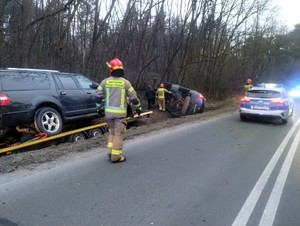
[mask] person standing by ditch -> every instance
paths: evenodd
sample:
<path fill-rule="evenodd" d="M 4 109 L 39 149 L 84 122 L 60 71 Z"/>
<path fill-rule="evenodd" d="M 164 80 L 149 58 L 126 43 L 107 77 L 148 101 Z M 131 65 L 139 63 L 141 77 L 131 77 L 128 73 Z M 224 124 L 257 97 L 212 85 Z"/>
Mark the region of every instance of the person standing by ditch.
<path fill-rule="evenodd" d="M 150 108 L 154 107 L 155 103 L 155 95 L 156 95 L 155 91 L 151 85 L 150 84 L 147 88 L 147 89 L 145 93 L 146 99 L 147 97 L 148 105 L 148 109 L 152 109 Z"/>
<path fill-rule="evenodd" d="M 98 111 L 104 113 L 106 118 L 109 131 L 107 146 L 108 148 L 108 155 L 110 159 L 113 163 L 126 161 L 126 157 L 123 154 L 123 142 L 125 134 L 127 123 L 126 119 L 127 111 L 127 97 L 134 106 L 136 110 L 136 113 L 140 115 L 141 111 L 141 102 L 137 96 L 136 92 L 129 81 L 124 78 L 123 64 L 118 58 L 114 58 L 116 59 L 111 60 L 109 64 L 107 62 L 111 75 L 111 76 L 103 80 L 98 87 L 98 95 L 101 99 L 102 105 Z"/>
<path fill-rule="evenodd" d="M 171 93 L 169 94 L 173 93 L 169 91 L 165 88 L 164 89 L 164 85 L 165 84 L 161 83 L 159 88 L 158 88 L 156 92 L 156 96 L 158 103 L 160 112 L 161 111 L 165 111 L 165 93 Z"/>

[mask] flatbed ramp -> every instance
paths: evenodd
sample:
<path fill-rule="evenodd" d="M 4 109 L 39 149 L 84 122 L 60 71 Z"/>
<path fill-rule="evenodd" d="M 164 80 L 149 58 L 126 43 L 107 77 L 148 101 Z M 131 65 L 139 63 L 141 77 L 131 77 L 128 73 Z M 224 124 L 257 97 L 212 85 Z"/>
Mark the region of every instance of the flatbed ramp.
<path fill-rule="evenodd" d="M 104 128 L 108 125 L 105 121 L 104 123 L 97 124 L 77 129 L 66 132 L 61 133 L 53 136 L 48 137 L 44 137 L 41 135 L 40 137 L 34 138 L 32 140 L 16 145 L 15 145 L 0 149 L 0 153 L 9 153 L 13 151 L 32 146 L 49 141 L 54 140 L 72 135 L 88 131 L 99 128 Z M 132 117 L 128 117 L 127 120 L 130 121 L 143 117 L 150 117 L 150 115 L 154 112 L 152 111 L 147 111 L 149 112 L 144 112 L 139 115 L 135 115 Z"/>

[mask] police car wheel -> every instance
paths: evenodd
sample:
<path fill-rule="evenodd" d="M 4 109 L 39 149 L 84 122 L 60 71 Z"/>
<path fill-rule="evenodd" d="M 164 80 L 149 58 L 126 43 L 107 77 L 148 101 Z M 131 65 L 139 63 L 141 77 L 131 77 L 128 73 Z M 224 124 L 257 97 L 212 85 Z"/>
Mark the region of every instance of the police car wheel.
<path fill-rule="evenodd" d="M 240 114 L 240 118 L 242 121 L 246 121 L 247 119 L 247 117 L 245 115 L 241 114 Z"/>

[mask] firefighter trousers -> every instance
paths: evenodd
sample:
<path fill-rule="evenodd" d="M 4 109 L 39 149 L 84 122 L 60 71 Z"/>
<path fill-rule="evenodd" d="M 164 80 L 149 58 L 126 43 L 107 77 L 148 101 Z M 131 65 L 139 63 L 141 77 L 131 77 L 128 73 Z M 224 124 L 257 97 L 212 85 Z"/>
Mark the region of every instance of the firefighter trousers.
<path fill-rule="evenodd" d="M 126 130 L 127 122 L 125 118 L 115 118 L 111 119 L 108 119 L 107 122 L 109 132 L 108 137 L 108 141 L 107 145 L 108 149 L 108 154 L 111 154 L 111 158 L 114 159 L 114 160 L 122 157 L 123 142 Z"/>
<path fill-rule="evenodd" d="M 163 98 L 159 98 L 158 100 L 159 110 L 161 111 L 165 111 L 165 99 Z"/>

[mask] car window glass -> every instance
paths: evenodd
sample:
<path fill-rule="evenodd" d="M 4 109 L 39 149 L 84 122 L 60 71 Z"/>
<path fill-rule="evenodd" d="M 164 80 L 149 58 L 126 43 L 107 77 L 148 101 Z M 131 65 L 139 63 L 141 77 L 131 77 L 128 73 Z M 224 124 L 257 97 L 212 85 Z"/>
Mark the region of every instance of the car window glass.
<path fill-rule="evenodd" d="M 79 88 L 74 80 L 71 75 L 62 74 L 58 74 L 60 75 L 56 77 L 58 80 L 58 87 L 61 89 L 79 89 Z"/>
<path fill-rule="evenodd" d="M 247 96 L 249 97 L 262 98 L 281 98 L 281 93 L 279 91 L 269 90 L 250 90 L 247 92 Z"/>
<path fill-rule="evenodd" d="M 85 76 L 81 75 L 74 75 L 74 76 L 77 80 L 79 84 L 80 84 L 82 88 L 86 89 L 90 89 L 93 83 L 92 81 Z"/>
<path fill-rule="evenodd" d="M 49 80 L 47 75 L 43 73 L 20 72 L 9 72 L 11 73 L 6 73 L 3 75 L 1 75 L 3 90 L 9 91 L 12 90 L 44 90 L 49 89 L 50 85 L 49 84 Z"/>

